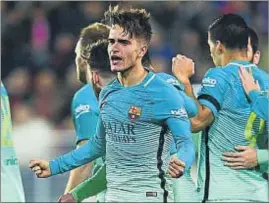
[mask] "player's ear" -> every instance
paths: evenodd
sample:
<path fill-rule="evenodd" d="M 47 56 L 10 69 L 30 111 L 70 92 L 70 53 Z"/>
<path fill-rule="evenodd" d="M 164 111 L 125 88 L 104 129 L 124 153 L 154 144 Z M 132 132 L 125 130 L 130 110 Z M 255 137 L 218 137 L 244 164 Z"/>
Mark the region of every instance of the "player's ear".
<path fill-rule="evenodd" d="M 143 45 L 140 50 L 140 51 L 138 55 L 139 57 L 144 58 L 142 57 L 146 54 L 148 47 L 145 45 Z"/>
<path fill-rule="evenodd" d="M 225 50 L 225 48 L 223 44 L 218 40 L 216 42 L 216 51 L 218 54 L 222 54 Z"/>
<path fill-rule="evenodd" d="M 98 84 L 99 82 L 99 74 L 97 72 L 93 71 L 92 74 L 93 82 L 94 84 Z"/>
<path fill-rule="evenodd" d="M 258 65 L 260 60 L 260 51 L 256 51 L 254 54 L 253 59 L 253 63 L 256 65 Z"/>

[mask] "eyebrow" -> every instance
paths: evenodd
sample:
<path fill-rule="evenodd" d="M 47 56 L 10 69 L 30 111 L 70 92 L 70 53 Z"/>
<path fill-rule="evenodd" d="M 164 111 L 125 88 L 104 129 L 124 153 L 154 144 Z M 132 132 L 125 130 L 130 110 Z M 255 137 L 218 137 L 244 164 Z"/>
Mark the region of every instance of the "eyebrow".
<path fill-rule="evenodd" d="M 109 38 L 108 37 L 109 42 L 111 40 L 118 41 L 120 43 L 126 43 L 131 44 L 131 41 L 127 39 L 117 38 L 119 39 Z"/>

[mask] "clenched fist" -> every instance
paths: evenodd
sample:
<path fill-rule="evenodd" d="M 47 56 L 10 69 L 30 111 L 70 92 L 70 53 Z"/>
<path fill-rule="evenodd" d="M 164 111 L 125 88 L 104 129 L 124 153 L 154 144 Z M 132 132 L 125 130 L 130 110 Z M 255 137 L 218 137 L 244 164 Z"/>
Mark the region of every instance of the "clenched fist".
<path fill-rule="evenodd" d="M 46 178 L 51 176 L 51 170 L 50 172 L 49 162 L 45 160 L 37 159 L 32 159 L 29 163 L 29 168 L 31 168 L 34 173 L 35 173 L 38 178 Z"/>
<path fill-rule="evenodd" d="M 177 56 L 172 58 L 172 71 L 173 73 L 181 83 L 185 84 L 185 83 L 189 82 L 189 78 L 195 73 L 195 64 L 192 59 L 187 57 L 183 55 L 178 54 Z"/>

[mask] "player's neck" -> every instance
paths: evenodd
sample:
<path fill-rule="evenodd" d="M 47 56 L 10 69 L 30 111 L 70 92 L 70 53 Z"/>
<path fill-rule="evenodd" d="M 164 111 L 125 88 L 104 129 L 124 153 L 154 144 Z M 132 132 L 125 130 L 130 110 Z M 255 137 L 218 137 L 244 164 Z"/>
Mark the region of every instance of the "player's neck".
<path fill-rule="evenodd" d="M 246 61 L 248 61 L 247 54 L 246 52 L 242 51 L 229 51 L 223 56 L 222 61 L 222 63 L 220 63 L 224 66 L 231 62 L 235 60 Z"/>
<path fill-rule="evenodd" d="M 122 86 L 127 87 L 137 85 L 141 83 L 145 78 L 147 76 L 147 72 L 143 67 L 142 65 L 137 65 L 139 66 L 132 67 L 126 71 L 124 72 L 119 72 L 118 74 L 118 78 Z"/>

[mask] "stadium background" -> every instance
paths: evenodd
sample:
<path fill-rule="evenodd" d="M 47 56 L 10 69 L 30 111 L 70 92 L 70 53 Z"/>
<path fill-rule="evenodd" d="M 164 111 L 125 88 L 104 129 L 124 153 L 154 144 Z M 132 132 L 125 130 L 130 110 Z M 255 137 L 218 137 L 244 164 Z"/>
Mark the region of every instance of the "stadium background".
<path fill-rule="evenodd" d="M 100 20 L 110 4 L 114 5 L 118 3 L 122 6 L 145 8 L 151 13 L 154 33 L 150 49 L 151 60 L 156 71 L 171 72 L 171 58 L 178 53 L 183 53 L 196 61 L 196 74 L 192 77 L 193 82 L 199 84 L 203 75 L 209 67 L 213 66 L 209 53 L 209 49 L 207 45 L 207 27 L 219 14 L 232 12 L 243 16 L 249 25 L 257 31 L 260 40 L 259 49 L 262 53 L 260 66 L 267 71 L 268 63 L 268 2 L 246 2 L 242 1 L 232 2 L 179 2 L 175 1 L 171 2 L 93 2 L 11 2 L 1 1 L 1 78 L 7 89 L 10 97 L 13 125 L 13 136 L 15 140 L 15 146 L 20 163 L 26 198 L 26 202 L 40 202 L 55 201 L 64 190 L 69 173 L 46 179 L 37 179 L 27 166 L 29 159 L 35 157 L 48 159 L 69 151 L 75 147 L 75 138 L 72 121 L 70 114 L 70 106 L 73 94 L 82 86 L 76 79 L 74 59 L 75 59 L 74 49 L 80 30 L 89 24 Z"/>

